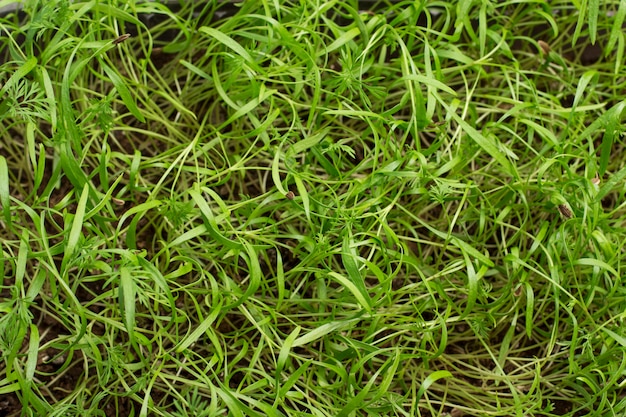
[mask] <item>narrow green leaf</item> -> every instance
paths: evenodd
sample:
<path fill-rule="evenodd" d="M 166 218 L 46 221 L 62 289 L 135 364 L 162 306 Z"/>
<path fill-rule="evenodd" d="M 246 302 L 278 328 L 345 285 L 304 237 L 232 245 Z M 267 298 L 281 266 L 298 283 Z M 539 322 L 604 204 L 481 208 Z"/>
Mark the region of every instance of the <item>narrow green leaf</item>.
<path fill-rule="evenodd" d="M 614 340 L 621 346 L 626 348 L 626 337 L 624 337 L 610 330 L 603 327 L 602 326 L 601 330 Z"/>
<path fill-rule="evenodd" d="M 328 160 L 318 147 L 313 147 L 309 149 L 314 157 L 326 172 L 331 178 L 340 178 L 341 175 L 338 169 L 334 166 L 332 162 Z"/>
<path fill-rule="evenodd" d="M 15 84 L 21 79 L 25 76 L 37 66 L 37 57 L 31 57 L 24 62 L 11 76 L 5 83 L 0 91 L 0 99 L 2 99 L 7 91 Z"/>
<path fill-rule="evenodd" d="M 89 193 L 89 187 L 86 183 L 83 188 L 73 220 L 64 253 L 61 269 L 64 271 L 68 261 L 71 259 L 75 252 L 81 235 L 82 235 L 82 230 Z"/>
<path fill-rule="evenodd" d="M 134 331 L 135 325 L 135 309 L 136 285 L 128 267 L 120 267 L 120 282 L 118 290 L 118 298 L 123 322 L 128 334 L 131 343 L 135 343 Z"/>
<path fill-rule="evenodd" d="M 116 234 L 118 234 L 124 221 L 130 216 L 136 214 L 138 215 L 134 216 L 126 230 L 126 246 L 131 249 L 137 249 L 136 239 L 137 227 L 141 219 L 148 211 L 161 205 L 161 201 L 152 200 L 134 207 L 125 212 L 118 223 L 118 227 L 116 230 Z"/>
<path fill-rule="evenodd" d="M 589 0 L 588 13 L 588 19 L 589 37 L 591 44 L 595 44 L 596 40 L 597 32 L 597 27 L 599 11 L 600 5 L 599 0 Z"/>
<path fill-rule="evenodd" d="M 533 288 L 531 284 L 525 281 L 524 286 L 526 290 L 526 298 L 525 321 L 525 328 L 527 337 L 530 338 L 532 337 L 534 321 L 534 293 Z"/>
<path fill-rule="evenodd" d="M 337 281 L 353 295 L 359 305 L 368 312 L 371 311 L 371 300 L 368 295 L 364 295 L 351 279 L 349 279 L 342 275 L 335 272 L 329 272 L 329 276 L 333 278 Z"/>
<path fill-rule="evenodd" d="M 598 76 L 598 72 L 595 70 L 589 70 L 584 73 L 581 77 L 578 83 L 572 106 L 572 114 L 578 106 L 580 102 L 580 100 L 584 93 L 589 91 L 588 87 L 590 82 L 593 80 L 597 80 Z"/>
<path fill-rule="evenodd" d="M 287 152 L 287 157 L 292 157 L 301 153 L 316 145 L 324 139 L 327 135 L 330 129 L 331 128 L 325 128 L 320 131 L 312 135 L 306 137 L 301 140 L 290 146 Z"/>
<path fill-rule="evenodd" d="M 217 318 L 222 311 L 222 300 L 220 300 L 217 305 L 212 308 L 210 314 L 195 328 L 193 332 L 184 337 L 179 343 L 175 349 L 177 353 L 180 353 L 187 349 L 190 345 L 194 343 L 204 334 L 209 331 L 213 332 L 210 328 Z"/>
<path fill-rule="evenodd" d="M 352 397 L 336 416 L 339 417 L 348 417 L 352 415 L 354 411 L 362 408 L 365 401 L 368 396 L 369 392 L 377 381 L 379 375 L 383 368 L 379 368 L 370 378 L 366 384 L 366 385 L 362 387 L 354 397 Z"/>
<path fill-rule="evenodd" d="M 479 12 L 478 23 L 478 33 L 479 45 L 480 57 L 485 56 L 488 25 L 487 12 L 487 8 L 488 2 L 482 2 Z"/>
<path fill-rule="evenodd" d="M 45 269 L 39 269 L 35 277 L 31 282 L 26 294 L 26 301 L 31 302 L 39 295 L 44 283 L 46 282 L 47 276 Z"/>
<path fill-rule="evenodd" d="M 212 210 L 203 196 L 196 190 L 191 190 L 190 194 L 192 198 L 196 203 L 197 206 L 200 210 L 205 219 L 205 224 L 211 237 L 221 244 L 231 249 L 239 250 L 243 250 L 244 248 L 242 244 L 236 241 L 227 238 L 220 233 L 218 225 Z"/>
<path fill-rule="evenodd" d="M 29 385 L 32 383 L 37 365 L 39 349 L 39 342 L 40 340 L 38 327 L 34 324 L 31 324 L 30 327 L 29 344 L 25 369 L 25 379 Z"/>
<path fill-rule="evenodd" d="M 417 395 L 417 399 L 420 399 L 423 395 L 430 387 L 434 383 L 439 379 L 448 378 L 452 377 L 452 372 L 445 370 L 439 370 L 431 373 L 424 381 L 421 385 L 418 391 Z"/>
<path fill-rule="evenodd" d="M 584 265 L 596 267 L 604 270 L 611 273 L 616 277 L 621 277 L 618 273 L 612 266 L 601 260 L 592 258 L 580 258 L 575 261 L 573 265 Z"/>
<path fill-rule="evenodd" d="M 310 201 L 307 189 L 299 175 L 295 174 L 293 177 L 296 184 L 298 190 L 298 194 L 300 197 L 302 202 L 302 206 L 305 212 L 306 217 L 309 221 L 311 220 L 310 211 Z"/>
<path fill-rule="evenodd" d="M 306 345 L 326 336 L 334 332 L 346 329 L 352 327 L 355 322 L 359 320 L 357 317 L 353 319 L 345 320 L 326 323 L 303 335 L 294 340 L 291 347 L 296 347 Z"/>
<path fill-rule="evenodd" d="M 441 238 L 449 242 L 460 249 L 461 251 L 466 253 L 472 258 L 476 259 L 485 265 L 489 267 L 493 267 L 494 263 L 489 258 L 461 239 L 448 233 L 436 229 L 426 222 L 423 222 L 418 219 L 422 225 Z"/>
<path fill-rule="evenodd" d="M 611 120 L 609 120 L 604 132 L 601 144 L 600 151 L 600 157 L 598 171 L 598 176 L 603 176 L 607 170 L 609 162 L 611 158 L 611 153 L 615 136 L 619 128 L 619 119 L 615 118 L 611 118 Z"/>
<path fill-rule="evenodd" d="M 140 122 L 145 123 L 146 119 L 145 118 L 137 106 L 134 99 L 124 81 L 118 73 L 104 62 L 105 61 L 99 58 L 98 60 L 120 96 L 122 100 L 128 109 Z"/>
<path fill-rule="evenodd" d="M 276 383 L 280 388 L 277 392 L 276 399 L 282 401 L 289 391 L 300 379 L 300 378 L 309 367 L 312 363 L 313 359 L 309 359 L 301 365 L 295 372 L 289 374 L 289 378 L 281 384 Z"/>
<path fill-rule="evenodd" d="M 358 27 L 354 27 L 343 33 L 332 43 L 326 49 L 326 53 L 330 53 L 334 51 L 349 42 L 361 33 L 360 29 Z"/>
<path fill-rule="evenodd" d="M 250 54 L 238 43 L 227 35 L 220 31 L 210 27 L 204 26 L 199 29 L 199 32 L 204 33 L 215 39 L 233 51 L 242 58 L 249 64 L 252 69 L 258 70 L 260 69 L 258 65 L 254 60 Z"/>
<path fill-rule="evenodd" d="M 53 132 L 56 131 L 58 121 L 57 120 L 57 102 L 54 88 L 49 74 L 47 70 L 43 65 L 38 68 L 40 75 L 42 84 L 44 88 L 46 95 L 46 100 L 48 104 L 49 113 L 50 117 L 51 129 Z"/>
<path fill-rule="evenodd" d="M 572 44 L 571 42 L 572 47 L 575 47 L 583 28 L 585 25 L 585 20 L 587 9 L 587 0 L 582 0 L 581 4 L 577 7 L 578 9 L 578 18 L 574 33 L 572 36 Z"/>
<path fill-rule="evenodd" d="M 623 66 L 624 55 L 625 49 L 625 37 L 624 33 L 620 32 L 617 40 L 618 44 L 615 50 L 616 54 L 614 62 L 614 73 L 615 75 L 619 74 Z M 626 5 L 626 0 L 621 2 Z"/>
<path fill-rule="evenodd" d="M 472 127 L 455 112 L 449 111 L 448 114 L 459 124 L 463 131 L 491 156 L 505 169 L 506 173 L 517 179 L 520 176 L 515 168 L 499 149 L 493 138 L 488 138 L 483 135 Z"/>
<path fill-rule="evenodd" d="M 21 297 L 24 293 L 24 279 L 26 271 L 26 266 L 29 253 L 29 233 L 27 229 L 24 229 L 21 236 L 20 241 L 19 251 L 18 258 L 16 263 L 15 282 L 15 286 Z"/>
<path fill-rule="evenodd" d="M 607 121 L 612 117 L 619 117 L 621 121 L 621 115 L 623 111 L 626 106 L 626 99 L 616 104 L 595 120 L 578 136 L 578 140 L 583 140 L 595 133 L 607 125 Z"/>
<path fill-rule="evenodd" d="M 615 187 L 619 184 L 621 184 L 626 177 L 626 167 L 623 167 L 620 171 L 610 176 L 606 182 L 602 186 L 599 190 L 595 198 L 595 201 L 598 202 L 600 201 Z"/>
<path fill-rule="evenodd" d="M 613 22 L 612 27 L 610 33 L 609 39 L 604 50 L 606 56 L 614 51 L 615 44 L 620 36 L 623 37 L 623 26 L 624 20 L 626 16 L 626 1 L 622 0 L 619 3 L 618 9 L 612 20 Z"/>
<path fill-rule="evenodd" d="M 4 156 L 0 155 L 0 204 L 2 207 L 2 211 L 4 220 L 9 228 L 12 228 L 11 214 L 10 199 L 9 177 L 8 166 L 6 160 Z"/>
<path fill-rule="evenodd" d="M 245 291 L 239 298 L 237 301 L 224 308 L 230 310 L 239 306 L 255 293 L 261 284 L 262 274 L 258 259 L 258 255 L 251 244 L 244 240 L 242 240 L 240 244 L 245 248 L 247 256 L 239 255 L 243 256 L 248 266 L 249 277 L 249 284 Z"/>
<path fill-rule="evenodd" d="M 354 250 L 351 246 L 352 239 L 349 227 L 347 232 L 344 237 L 341 254 L 342 262 L 351 281 L 362 296 L 361 298 L 366 302 L 363 306 L 367 311 L 371 311 L 371 307 L 372 303 L 363 278 L 356 262 L 356 254 Z"/>
<path fill-rule="evenodd" d="M 213 79 L 208 73 L 189 62 L 185 60 L 181 59 L 179 63 L 200 77 L 209 81 L 212 81 Z"/>
<path fill-rule="evenodd" d="M 289 191 L 283 187 L 280 174 L 280 170 L 279 165 L 283 155 L 282 150 L 282 143 L 276 147 L 274 157 L 272 162 L 271 171 L 272 179 L 276 187 L 281 194 L 284 195 Z"/>
<path fill-rule="evenodd" d="M 440 81 L 434 78 L 425 76 L 420 74 L 409 74 L 402 77 L 406 80 L 412 80 L 436 89 L 441 90 L 445 92 L 454 96 L 458 96 L 456 92 L 448 86 Z"/>
<path fill-rule="evenodd" d="M 296 326 L 296 327 L 288 336 L 284 341 L 282 346 L 277 360 L 276 369 L 276 378 L 278 379 L 280 374 L 282 371 L 293 346 L 293 344 L 302 329 L 300 326 Z"/>
<path fill-rule="evenodd" d="M 236 111 L 225 121 L 216 129 L 219 131 L 223 130 L 234 121 L 243 116 L 251 112 L 269 97 L 273 95 L 277 90 L 267 89 L 269 90 L 264 91 L 261 96 L 254 98 L 247 103 L 242 106 L 235 106 Z"/>
<path fill-rule="evenodd" d="M 14 382 L 4 386 L 0 385 L 0 395 L 10 394 L 11 393 L 19 391 L 21 387 L 19 383 L 20 382 Z M 1 382 L 8 382 L 8 381 L 5 377 Z"/>
<path fill-rule="evenodd" d="M 545 139 L 553 146 L 558 148 L 560 146 L 560 142 L 556 136 L 552 131 L 537 123 L 533 121 L 524 118 L 520 118 L 519 121 L 525 124 L 533 129 L 538 132 L 541 137 Z"/>

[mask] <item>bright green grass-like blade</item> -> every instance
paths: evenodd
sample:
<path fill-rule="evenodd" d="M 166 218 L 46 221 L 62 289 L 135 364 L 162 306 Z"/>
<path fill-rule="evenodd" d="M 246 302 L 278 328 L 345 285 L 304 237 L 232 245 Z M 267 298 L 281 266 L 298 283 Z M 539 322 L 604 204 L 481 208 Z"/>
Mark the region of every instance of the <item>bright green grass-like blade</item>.
<path fill-rule="evenodd" d="M 306 217 L 310 222 L 311 216 L 310 201 L 308 192 L 302 180 L 299 175 L 295 174 L 293 178 L 296 184 L 298 190 L 298 194 L 300 197 L 302 202 L 302 206 L 305 212 Z"/>
<path fill-rule="evenodd" d="M 560 142 L 554 133 L 550 130 L 546 128 L 531 120 L 526 119 L 522 118 L 518 120 L 525 124 L 533 129 L 552 146 L 558 149 L 560 148 Z"/>
<path fill-rule="evenodd" d="M 126 247 L 133 249 L 137 248 L 137 243 L 136 239 L 137 235 L 137 229 L 139 221 L 151 210 L 160 207 L 163 203 L 159 201 L 152 200 L 138 205 L 125 212 L 118 223 L 118 227 L 115 234 L 120 234 L 121 227 L 127 218 L 134 215 L 126 231 Z"/>
<path fill-rule="evenodd" d="M 277 91 L 269 89 L 266 90 L 258 97 L 253 98 L 252 100 L 240 107 L 235 105 L 234 107 L 236 111 L 224 122 L 216 130 L 222 131 L 229 125 L 239 118 L 251 112 L 267 99 L 273 95 Z"/>
<path fill-rule="evenodd" d="M 282 195 L 285 195 L 288 191 L 283 187 L 282 182 L 280 175 L 280 170 L 279 165 L 283 155 L 281 150 L 282 144 L 276 147 L 274 156 L 272 161 L 271 170 L 272 179 L 275 186 Z"/>
<path fill-rule="evenodd" d="M 100 57 L 98 61 L 118 92 L 122 100 L 128 109 L 140 122 L 145 123 L 146 121 L 144 116 L 137 106 L 134 99 L 124 81 L 118 73 L 108 65 Z"/>
<path fill-rule="evenodd" d="M 372 403 L 378 400 L 383 397 L 388 393 L 390 388 L 394 382 L 397 371 L 402 359 L 401 350 L 395 350 L 392 354 L 394 355 L 386 361 L 381 368 L 384 372 L 382 379 L 378 386 L 378 392 L 371 400 Z"/>
<path fill-rule="evenodd" d="M 344 45 L 349 42 L 361 33 L 359 27 L 354 27 L 343 33 L 334 41 L 326 48 L 326 53 L 330 53 L 340 48 Z"/>
<path fill-rule="evenodd" d="M 424 394 L 432 385 L 432 384 L 441 379 L 447 378 L 451 378 L 453 376 L 451 372 L 446 370 L 439 370 L 431 373 L 428 376 L 422 383 L 417 393 L 417 398 L 421 398 Z"/>
<path fill-rule="evenodd" d="M 175 349 L 178 353 L 182 352 L 194 343 L 207 332 L 214 333 L 211 327 L 212 325 L 220 314 L 223 313 L 222 304 L 222 300 L 220 300 L 218 304 L 212 307 L 210 314 L 188 335 L 182 339 Z"/>
<path fill-rule="evenodd" d="M 535 307 L 534 298 L 534 292 L 532 287 L 527 281 L 524 285 L 526 290 L 525 319 L 525 328 L 527 337 L 532 337 L 533 328 L 534 320 L 534 305 Z"/>
<path fill-rule="evenodd" d="M 0 100 L 4 97 L 7 91 L 17 83 L 29 73 L 37 66 L 37 57 L 31 57 L 22 64 L 11 76 L 2 87 L 0 91 Z"/>
<path fill-rule="evenodd" d="M 227 406 L 229 413 L 236 417 L 252 416 L 254 417 L 258 416 L 261 417 L 262 415 L 252 410 L 248 407 L 238 398 L 232 393 L 229 388 L 220 383 L 220 388 L 215 388 L 219 396 Z"/>
<path fill-rule="evenodd" d="M 276 399 L 275 403 L 285 398 L 290 390 L 298 383 L 303 374 L 308 370 L 314 360 L 310 359 L 305 362 L 294 372 L 289 374 L 289 378 L 281 384 L 276 383 L 280 388 L 277 392 Z"/>
<path fill-rule="evenodd" d="M 65 271 L 77 248 L 81 236 L 84 219 L 89 193 L 89 185 L 85 183 L 81 194 L 67 239 L 67 243 L 65 247 L 61 270 Z"/>
<path fill-rule="evenodd" d="M 513 165 L 504 155 L 500 150 L 492 137 L 486 137 L 472 127 L 455 112 L 453 111 L 449 111 L 449 115 L 459 124 L 463 131 L 504 168 L 506 173 L 514 178 L 519 179 L 519 174 Z"/>
<path fill-rule="evenodd" d="M 459 0 L 456 5 L 456 19 L 454 24 L 455 30 L 453 40 L 456 41 L 460 36 L 462 29 L 467 25 L 465 24 L 470 22 L 468 21 L 469 11 L 473 3 L 473 0 Z"/>
<path fill-rule="evenodd" d="M 480 56 L 485 56 L 486 45 L 487 33 L 488 29 L 487 18 L 487 7 L 488 3 L 482 3 L 479 10 L 478 23 L 478 35 L 479 43 L 478 41 L 479 46 Z"/>
<path fill-rule="evenodd" d="M 327 135 L 330 129 L 326 128 L 312 135 L 306 137 L 301 140 L 290 146 L 286 153 L 286 157 L 292 157 L 301 153 L 316 145 L 324 139 Z"/>
<path fill-rule="evenodd" d="M 136 287 L 133 276 L 127 267 L 120 267 L 120 282 L 118 290 L 118 300 L 122 317 L 122 319 L 130 340 L 132 344 L 135 344 L 135 309 Z"/>
<path fill-rule="evenodd" d="M 584 265 L 596 267 L 606 271 L 610 273 L 616 277 L 616 278 L 620 276 L 616 270 L 612 266 L 601 260 L 592 258 L 581 258 L 575 261 L 575 265 Z"/>
<path fill-rule="evenodd" d="M 603 327 L 602 326 L 601 330 L 614 340 L 621 346 L 626 348 L 626 337 L 620 335 L 610 330 Z"/>
<path fill-rule="evenodd" d="M 595 198 L 595 202 L 599 202 L 610 192 L 619 184 L 626 178 L 626 167 L 624 167 L 616 173 L 610 176 L 606 182 L 602 186 L 599 190 Z"/>
<path fill-rule="evenodd" d="M 466 251 L 464 254 L 465 263 L 467 271 L 468 287 L 468 293 L 466 306 L 463 313 L 461 314 L 461 318 L 465 318 L 473 311 L 477 297 L 478 297 L 479 285 L 480 280 L 483 278 L 488 269 L 487 265 L 482 265 L 478 271 L 476 271 L 471 260 Z"/>
<path fill-rule="evenodd" d="M 348 233 L 344 236 L 341 255 L 342 261 L 351 282 L 356 289 L 360 294 L 359 300 L 361 300 L 362 307 L 366 309 L 368 312 L 371 311 L 372 301 L 365 285 L 365 282 L 363 278 L 356 262 L 356 254 L 350 245 L 354 242 L 348 227 Z"/>
<path fill-rule="evenodd" d="M 38 327 L 34 324 L 30 325 L 29 343 L 25 370 L 25 378 L 28 384 L 32 384 L 35 373 L 38 358 L 40 337 Z"/>
<path fill-rule="evenodd" d="M 246 50 L 238 43 L 233 39 L 224 33 L 216 29 L 204 26 L 199 29 L 199 32 L 206 34 L 215 39 L 230 49 L 242 58 L 254 70 L 262 72 L 260 67 L 258 65 L 254 60 L 247 50 Z"/>
<path fill-rule="evenodd" d="M 368 295 L 364 295 L 354 282 L 349 278 L 345 277 L 345 276 L 335 272 L 330 272 L 327 274 L 335 280 L 345 288 L 353 295 L 357 302 L 361 307 L 367 311 L 371 311 L 371 301 Z"/>
<path fill-rule="evenodd" d="M 332 333 L 343 330 L 349 328 L 360 319 L 358 318 L 354 318 L 341 321 L 337 321 L 326 323 L 314 329 L 295 339 L 292 344 L 292 347 L 296 347 L 303 346 L 309 344 L 326 336 Z"/>
<path fill-rule="evenodd" d="M 0 155 L 0 203 L 2 206 L 2 211 L 4 220 L 9 228 L 12 228 L 11 213 L 10 199 L 9 176 L 8 168 L 6 160 L 4 156 Z"/>
<path fill-rule="evenodd" d="M 179 63 L 200 77 L 209 81 L 213 81 L 213 78 L 206 72 L 200 68 L 185 60 L 180 60 Z"/>
<path fill-rule="evenodd" d="M 581 3 L 576 5 L 578 12 L 578 18 L 572 38 L 571 46 L 574 47 L 580 36 L 585 25 L 585 18 L 587 14 L 587 8 L 588 0 L 581 0 Z"/>
<path fill-rule="evenodd" d="M 626 106 L 626 101 L 620 101 L 612 107 L 599 117 L 594 120 L 585 130 L 578 135 L 578 140 L 582 141 L 608 125 L 611 119 L 618 118 L 616 119 L 621 120 L 623 111 Z"/>
<path fill-rule="evenodd" d="M 433 233 L 441 238 L 445 240 L 450 240 L 450 243 L 459 248 L 462 252 L 467 254 L 472 258 L 477 260 L 485 265 L 489 267 L 493 267 L 494 263 L 485 255 L 478 251 L 473 247 L 469 244 L 463 240 L 455 236 L 446 233 L 436 229 L 427 223 L 423 222 L 418 219 L 422 225 L 428 229 Z"/>
<path fill-rule="evenodd" d="M 243 245 L 239 242 L 226 238 L 219 230 L 218 225 L 212 210 L 207 203 L 203 196 L 197 190 L 191 190 L 190 194 L 205 219 L 205 225 L 210 235 L 219 243 L 231 249 L 240 250 L 244 249 Z M 216 198 L 221 201 L 216 193 L 211 193 L 213 198 Z"/>
<path fill-rule="evenodd" d="M 398 37 L 397 40 L 402 52 L 400 57 L 403 77 L 411 103 L 412 118 L 409 125 L 413 127 L 413 133 L 416 137 L 418 136 L 417 132 L 425 127 L 428 123 L 427 119 L 426 104 L 420 85 L 409 78 L 418 74 L 410 52 L 402 39 Z"/>
<path fill-rule="evenodd" d="M 454 96 L 458 96 L 457 95 L 456 91 L 455 91 L 445 84 L 437 79 L 419 74 L 409 74 L 404 76 L 404 80 L 413 80 L 425 85 L 426 85 L 435 89 L 441 90 L 445 92 Z"/>
<path fill-rule="evenodd" d="M 278 380 L 280 375 L 284 368 L 294 343 L 302 329 L 300 326 L 296 326 L 296 327 L 287 337 L 284 341 L 282 346 L 280 350 L 276 365 L 276 379 Z"/>
<path fill-rule="evenodd" d="M 43 86 L 45 91 L 47 100 L 51 125 L 51 130 L 56 131 L 57 126 L 58 122 L 57 107 L 57 103 L 53 84 L 49 74 L 47 70 L 44 66 L 40 66 L 38 69 Z"/>
<path fill-rule="evenodd" d="M 619 3 L 618 9 L 613 18 L 613 22 L 608 41 L 605 50 L 605 56 L 609 56 L 613 51 L 616 43 L 620 37 L 623 39 L 623 26 L 624 20 L 626 16 L 626 1 L 621 0 Z"/>
<path fill-rule="evenodd" d="M 598 72 L 595 70 L 589 70 L 584 73 L 581 77 L 578 84 L 574 98 L 572 106 L 572 113 L 573 115 L 576 108 L 577 108 L 583 95 L 588 91 L 588 87 L 591 82 L 595 80 L 597 81 L 598 76 Z"/>
<path fill-rule="evenodd" d="M 45 269 L 39 269 L 37 274 L 31 283 L 27 291 L 25 299 L 29 302 L 32 302 L 36 297 L 40 295 L 41 288 L 42 288 L 47 278 Z"/>
<path fill-rule="evenodd" d="M 170 309 L 171 319 L 172 321 L 176 321 L 177 315 L 176 311 L 176 307 L 174 299 L 168 283 L 159 269 L 155 266 L 153 261 L 150 261 L 142 257 L 138 257 L 137 261 L 139 265 L 143 270 L 147 272 L 149 277 L 153 280 L 157 287 L 161 290 L 161 294 L 165 295 L 164 301 L 167 301 Z M 135 335 L 138 336 L 139 334 Z"/>
<path fill-rule="evenodd" d="M 327 159 L 326 157 L 318 147 L 311 147 L 310 151 L 318 162 L 329 176 L 333 178 L 340 178 L 341 174 L 338 169 L 334 166 L 332 162 Z"/>
<path fill-rule="evenodd" d="M 99 2 L 90 2 L 85 5 L 89 5 L 89 9 L 91 9 L 95 12 L 107 17 L 114 17 L 120 21 L 124 21 L 140 27 L 143 26 L 142 22 L 136 17 L 129 13 L 124 10 L 124 8 L 117 7 L 113 5 Z M 153 7 L 156 7 L 156 5 L 149 4 L 151 6 L 146 8 L 153 12 L 154 12 Z M 139 7 L 138 10 L 142 10 Z"/>
<path fill-rule="evenodd" d="M 377 382 L 378 376 L 383 369 L 382 366 L 373 374 L 365 385 L 359 391 L 357 395 L 352 398 L 348 402 L 341 410 L 337 415 L 337 417 L 347 417 L 351 415 L 354 411 L 363 407 L 363 403 L 365 399 L 376 382 Z"/>
<path fill-rule="evenodd" d="M 21 387 L 22 400 L 24 408 L 32 409 L 36 410 L 37 415 L 48 415 L 51 408 L 49 404 L 37 396 L 32 388 L 33 384 L 34 372 L 37 364 L 39 343 L 40 339 L 39 332 L 36 325 L 30 324 L 30 331 L 29 350 L 27 354 L 27 360 L 26 367 L 23 374 L 19 371 L 15 374 Z"/>
<path fill-rule="evenodd" d="M 588 11 L 588 19 L 589 37 L 591 44 L 595 44 L 598 30 L 598 19 L 600 4 L 600 0 L 589 0 Z"/>
<path fill-rule="evenodd" d="M 601 145 L 600 152 L 599 174 L 601 177 L 605 173 L 608 166 L 612 151 L 615 136 L 619 134 L 623 129 L 621 123 L 623 107 L 613 112 L 608 112 L 606 116 L 605 132 L 604 133 Z"/>
<path fill-rule="evenodd" d="M 249 276 L 249 284 L 245 291 L 238 300 L 234 303 L 225 307 L 228 311 L 237 307 L 243 303 L 255 293 L 261 284 L 262 275 L 257 253 L 252 245 L 243 239 L 240 244 L 244 247 L 247 254 L 244 258 L 248 266 Z"/>
<path fill-rule="evenodd" d="M 26 271 L 26 265 L 29 253 L 29 232 L 25 229 L 22 233 L 20 241 L 19 252 L 17 261 L 16 265 L 15 280 L 15 286 L 17 291 L 20 296 L 24 296 L 24 279 Z"/>
<path fill-rule="evenodd" d="M 620 74 L 621 68 L 623 68 L 625 50 L 626 48 L 625 46 L 626 42 L 624 32 L 619 32 L 617 40 L 618 44 L 616 48 L 616 55 L 614 67 L 614 74 L 616 75 Z M 626 3 L 622 1 L 622 5 Z"/>
<path fill-rule="evenodd" d="M 1 384 L 5 382 L 10 382 L 5 378 L 4 378 L 0 381 L 0 395 L 4 395 L 16 392 L 20 390 L 20 384 L 19 382 L 15 382 L 9 383 L 5 385 L 1 385 Z"/>

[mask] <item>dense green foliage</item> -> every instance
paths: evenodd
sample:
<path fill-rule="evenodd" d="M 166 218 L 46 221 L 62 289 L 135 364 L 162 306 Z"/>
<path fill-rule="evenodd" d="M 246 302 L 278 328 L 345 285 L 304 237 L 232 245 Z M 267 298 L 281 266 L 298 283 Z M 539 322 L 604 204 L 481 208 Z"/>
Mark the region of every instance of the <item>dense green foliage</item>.
<path fill-rule="evenodd" d="M 104 416 L 394 416 L 617 416 L 626 414 L 626 351 L 624 266 L 626 167 L 622 116 L 626 91 L 623 26 L 625 1 L 402 1 L 398 2 L 304 1 L 184 2 L 171 9 L 159 2 L 32 0 L 0 19 L 0 134 L 0 389 L 5 415 Z"/>

